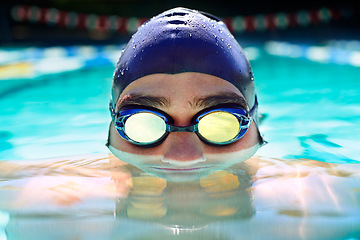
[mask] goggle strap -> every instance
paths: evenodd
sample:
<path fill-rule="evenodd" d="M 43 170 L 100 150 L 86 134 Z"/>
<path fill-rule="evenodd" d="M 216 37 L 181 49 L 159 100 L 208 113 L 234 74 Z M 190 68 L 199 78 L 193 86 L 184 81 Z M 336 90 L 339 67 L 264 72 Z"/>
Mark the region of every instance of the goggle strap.
<path fill-rule="evenodd" d="M 250 110 L 249 112 L 252 116 L 254 114 L 254 110 L 256 109 L 258 105 L 257 97 L 255 94 L 255 101 L 253 106 Z"/>
<path fill-rule="evenodd" d="M 115 119 L 115 113 L 112 103 L 112 101 L 110 101 L 110 105 L 109 108 L 111 113 L 111 117 L 114 122 Z"/>

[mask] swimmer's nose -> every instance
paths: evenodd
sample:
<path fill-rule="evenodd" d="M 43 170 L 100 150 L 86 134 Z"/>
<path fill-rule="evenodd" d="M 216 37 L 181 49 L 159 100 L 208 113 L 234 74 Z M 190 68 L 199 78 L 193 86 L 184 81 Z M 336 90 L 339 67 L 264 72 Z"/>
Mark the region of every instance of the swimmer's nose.
<path fill-rule="evenodd" d="M 170 133 L 165 142 L 165 149 L 162 161 L 175 165 L 182 166 L 186 166 L 195 164 L 206 160 L 203 153 L 203 147 L 201 142 L 197 135 L 193 133 L 181 132 L 174 133 Z"/>

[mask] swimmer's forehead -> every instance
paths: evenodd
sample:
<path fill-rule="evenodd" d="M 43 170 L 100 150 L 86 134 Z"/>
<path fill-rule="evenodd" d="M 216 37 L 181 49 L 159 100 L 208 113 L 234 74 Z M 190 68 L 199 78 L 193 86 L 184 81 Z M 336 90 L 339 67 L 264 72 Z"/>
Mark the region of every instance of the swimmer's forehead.
<path fill-rule="evenodd" d="M 207 74 L 202 73 L 190 72 L 183 72 L 185 73 L 171 74 L 153 74 L 142 77 L 131 83 L 127 86 L 121 94 L 120 99 L 130 92 L 137 93 L 147 91 L 154 93 L 158 93 L 164 95 L 180 93 L 184 95 L 192 94 L 201 95 L 218 91 L 224 92 L 227 91 L 232 91 L 243 97 L 242 93 L 233 85 L 229 82 L 225 80 L 218 77 Z M 169 90 L 175 91 L 170 93 Z"/>
<path fill-rule="evenodd" d="M 219 104 L 230 103 L 237 104 L 244 108 L 248 108 L 246 100 L 240 91 L 230 83 L 218 77 L 200 73 L 182 73 L 178 74 L 155 74 L 146 76 L 139 79 L 130 84 L 122 93 L 116 105 L 116 110 L 128 104 L 135 104 L 165 108 L 187 102 L 191 108 L 202 108 L 214 106 Z"/>

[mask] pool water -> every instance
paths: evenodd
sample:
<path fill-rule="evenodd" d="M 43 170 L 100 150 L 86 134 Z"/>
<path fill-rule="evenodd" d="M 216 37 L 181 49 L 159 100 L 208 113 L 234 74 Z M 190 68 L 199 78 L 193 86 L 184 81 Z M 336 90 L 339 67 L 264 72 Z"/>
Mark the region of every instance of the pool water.
<path fill-rule="evenodd" d="M 360 161 L 360 151 L 358 151 L 360 130 L 360 95 L 359 66 L 345 62 L 342 58 L 337 62 L 300 56 L 285 56 L 271 51 L 274 42 L 262 45 L 245 48 L 248 53 L 255 76 L 257 90 L 260 106 L 260 111 L 265 117 L 260 127 L 262 134 L 269 143 L 259 151 L 257 155 L 291 159 L 303 158 L 338 163 L 351 163 Z M 66 59 L 57 65 L 66 65 L 66 71 L 51 71 L 49 65 L 39 64 L 46 72 L 33 77 L 4 79 L 0 81 L 0 160 L 33 159 L 83 154 L 108 152 L 104 145 L 110 120 L 108 108 L 112 74 L 116 60 L 115 56 L 120 55 L 121 45 L 117 48 L 107 48 L 111 55 L 111 61 L 103 61 L 104 57 L 94 59 L 85 67 L 78 67 L 69 71 Z M 357 45 L 346 52 L 359 50 Z"/>
<path fill-rule="evenodd" d="M 360 132 L 360 82 L 355 79 L 360 71 L 359 67 L 331 63 L 327 64 L 310 61 L 306 59 L 298 59 L 269 57 L 260 59 L 253 63 L 254 70 L 256 77 L 259 95 L 260 110 L 269 117 L 264 120 L 262 127 L 265 136 L 269 141 L 269 150 L 264 154 L 282 158 L 304 158 L 337 163 L 358 162 L 360 158 L 360 152 L 358 148 L 360 142 L 357 137 Z"/>
<path fill-rule="evenodd" d="M 104 144 L 107 136 L 107 130 L 110 120 L 108 112 L 109 90 L 111 86 L 111 78 L 113 66 L 79 70 L 72 72 L 41 76 L 33 82 L 31 86 L 25 86 L 29 80 L 10 80 L 20 82 L 18 87 L 7 92 L 1 100 L 0 104 L 2 111 L 0 136 L 2 144 L 1 159 L 30 159 L 99 152 L 105 152 Z"/>
<path fill-rule="evenodd" d="M 262 120 L 260 130 L 269 143 L 260 149 L 255 157 L 222 171 L 214 171 L 209 175 L 191 182 L 171 182 L 143 172 L 121 161 L 109 153 L 105 145 L 110 118 L 108 108 L 112 74 L 116 60 L 113 56 L 120 54 L 121 48 L 112 49 L 99 57 L 83 59 L 83 55 L 59 58 L 58 49 L 50 51 L 54 61 L 40 60 L 31 55 L 28 59 L 21 59 L 22 63 L 10 63 L 23 70 L 19 72 L 8 71 L 14 66 L 7 66 L 7 72 L 0 74 L 0 138 L 0 240 L 17 239 L 23 240 L 42 239 L 132 239 L 236 240 L 240 239 L 313 240 L 333 239 L 360 240 L 360 157 L 358 148 L 360 131 L 360 84 L 358 80 L 360 61 L 356 56 L 360 49 L 345 49 L 352 57 L 328 58 L 332 45 L 321 48 L 320 55 L 311 54 L 314 48 L 304 45 L 296 45 L 297 52 L 290 51 L 287 44 L 285 49 L 271 47 L 275 43 L 267 43 L 259 46 L 248 46 L 246 50 L 254 70 Z"/>

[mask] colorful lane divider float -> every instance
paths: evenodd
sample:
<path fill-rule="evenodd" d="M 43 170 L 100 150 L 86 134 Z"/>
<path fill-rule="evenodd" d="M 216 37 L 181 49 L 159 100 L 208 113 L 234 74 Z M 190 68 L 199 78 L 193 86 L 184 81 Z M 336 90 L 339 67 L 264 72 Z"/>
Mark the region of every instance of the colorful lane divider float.
<path fill-rule="evenodd" d="M 11 8 L 11 16 L 14 21 L 19 22 L 29 22 L 35 24 L 43 24 L 51 26 L 63 27 L 73 29 L 83 29 L 101 31 L 111 31 L 130 34 L 136 31 L 139 26 L 147 20 L 147 18 L 142 18 L 130 17 L 128 18 L 115 15 L 103 15 L 79 13 L 71 11 L 65 11 L 53 8 L 45 8 L 36 6 L 18 5 Z M 279 30 L 300 27 L 304 27 L 321 23 L 327 23 L 333 20 L 338 20 L 344 18 L 348 18 L 352 16 L 354 10 L 347 8 L 330 8 L 325 7 L 313 10 L 303 10 L 287 13 L 281 12 L 270 14 L 263 14 L 244 16 L 224 17 L 222 19 L 233 33 L 240 33 L 246 31 L 256 31 Z"/>

